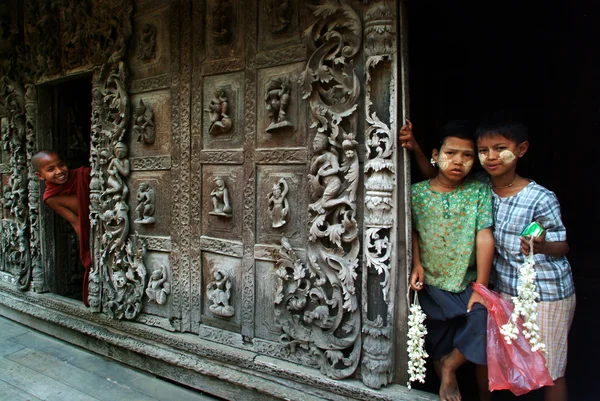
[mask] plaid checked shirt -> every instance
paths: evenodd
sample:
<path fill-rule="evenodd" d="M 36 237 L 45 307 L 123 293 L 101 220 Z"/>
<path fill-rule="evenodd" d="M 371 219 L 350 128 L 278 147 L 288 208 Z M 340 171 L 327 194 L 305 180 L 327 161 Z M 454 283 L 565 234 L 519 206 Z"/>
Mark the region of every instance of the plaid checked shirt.
<path fill-rule="evenodd" d="M 513 296 L 517 296 L 517 269 L 525 262 L 525 257 L 521 252 L 519 235 L 522 229 L 530 222 L 537 221 L 546 229 L 546 241 L 566 241 L 566 230 L 561 219 L 559 202 L 554 193 L 532 181 L 531 183 L 516 195 L 506 198 L 502 198 L 493 193 L 493 208 L 495 221 L 494 232 L 496 251 L 492 281 L 498 290 Z M 536 253 L 534 257 L 537 276 L 536 282 L 541 301 L 555 301 L 567 298 L 574 294 L 574 285 L 570 265 L 566 257 L 553 257 Z"/>

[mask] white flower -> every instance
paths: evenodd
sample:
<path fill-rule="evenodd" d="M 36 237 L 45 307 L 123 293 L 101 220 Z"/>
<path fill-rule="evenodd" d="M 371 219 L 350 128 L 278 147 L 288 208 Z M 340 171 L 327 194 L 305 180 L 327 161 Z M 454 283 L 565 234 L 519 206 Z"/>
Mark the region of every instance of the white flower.
<path fill-rule="evenodd" d="M 418 381 L 424 384 L 426 371 L 425 366 L 425 359 L 429 356 L 425 350 L 425 336 L 427 332 L 424 322 L 426 318 L 425 314 L 422 310 L 419 303 L 417 294 L 415 293 L 413 304 L 410 306 L 408 324 L 409 328 L 408 333 L 407 349 L 409 358 L 408 367 L 409 380 L 407 384 L 408 388 L 411 389 L 411 382 Z"/>
<path fill-rule="evenodd" d="M 518 270 L 518 278 L 519 284 L 517 288 L 518 297 L 512 297 L 514 308 L 511 318 L 500 330 L 504 337 L 507 344 L 511 344 L 511 340 L 515 340 L 518 334 L 518 329 L 516 323 L 520 315 L 523 319 L 523 335 L 529 341 L 533 352 L 540 350 L 544 351 L 546 347 L 542 342 L 539 333 L 539 327 L 537 324 L 537 309 L 538 305 L 535 299 L 539 298 L 539 294 L 536 290 L 536 271 L 534 267 L 533 250 L 533 244 L 531 241 L 530 246 L 531 251 L 524 262 Z"/>

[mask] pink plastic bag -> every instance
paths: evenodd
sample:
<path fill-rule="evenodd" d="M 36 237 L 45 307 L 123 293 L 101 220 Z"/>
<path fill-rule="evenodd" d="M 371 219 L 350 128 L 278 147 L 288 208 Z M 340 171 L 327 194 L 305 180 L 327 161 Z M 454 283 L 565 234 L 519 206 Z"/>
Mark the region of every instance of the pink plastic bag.
<path fill-rule="evenodd" d="M 489 390 L 509 390 L 518 396 L 544 386 L 552 386 L 553 382 L 546 366 L 545 359 L 541 351 L 532 352 L 529 342 L 523 335 L 522 319 L 517 320 L 517 326 L 519 330 L 519 336 L 508 345 L 499 329 L 510 319 L 513 308 L 512 304 L 480 284 L 474 282 L 473 289 L 484 298 L 484 304 L 488 310 L 487 333 L 487 355 Z"/>

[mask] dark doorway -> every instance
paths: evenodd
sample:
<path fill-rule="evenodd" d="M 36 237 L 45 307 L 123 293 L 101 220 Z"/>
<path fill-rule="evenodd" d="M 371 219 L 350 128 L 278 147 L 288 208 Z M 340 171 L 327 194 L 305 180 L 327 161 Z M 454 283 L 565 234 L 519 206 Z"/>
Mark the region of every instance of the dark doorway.
<path fill-rule="evenodd" d="M 446 121 L 454 119 L 469 119 L 476 122 L 483 114 L 499 110 L 508 110 L 522 118 L 529 126 L 531 147 L 519 168 L 519 173 L 545 186 L 556 193 L 560 201 L 571 250 L 568 255 L 575 278 L 577 297 L 575 320 L 570 333 L 567 378 L 571 400 L 596 400 L 592 387 L 600 352 L 593 342 L 600 327 L 595 313 L 600 305 L 600 274 L 594 256 L 595 227 L 600 223 L 596 186 L 592 176 L 592 153 L 597 143 L 597 122 L 600 88 L 598 62 L 600 58 L 599 37 L 599 5 L 592 1 L 572 2 L 561 0 L 552 2 L 498 1 L 463 1 L 459 2 L 420 0 L 407 2 L 408 20 L 410 111 L 416 137 L 426 153 L 437 146 L 437 132 Z M 473 376 L 462 373 L 463 387 L 467 399 L 474 399 L 476 394 Z M 430 374 L 425 389 L 437 393 L 438 382 L 434 374 Z M 543 399 L 540 391 L 518 398 L 522 400 Z M 512 394 L 496 393 L 494 399 L 513 399 Z M 413 165 L 413 181 L 424 179 Z"/>
<path fill-rule="evenodd" d="M 43 86 L 40 91 L 40 107 L 42 114 L 44 106 L 49 107 L 51 116 L 48 123 L 51 127 L 52 141 L 44 140 L 45 146 L 56 150 L 70 169 L 89 165 L 90 150 L 91 108 L 91 77 L 87 75 L 54 84 Z M 46 236 L 52 237 L 54 241 L 45 241 L 48 257 L 54 259 L 47 263 L 48 269 L 46 277 L 51 292 L 81 300 L 81 290 L 84 270 L 79 257 L 79 244 L 77 235 L 69 223 L 45 206 L 48 221 L 44 223 Z"/>

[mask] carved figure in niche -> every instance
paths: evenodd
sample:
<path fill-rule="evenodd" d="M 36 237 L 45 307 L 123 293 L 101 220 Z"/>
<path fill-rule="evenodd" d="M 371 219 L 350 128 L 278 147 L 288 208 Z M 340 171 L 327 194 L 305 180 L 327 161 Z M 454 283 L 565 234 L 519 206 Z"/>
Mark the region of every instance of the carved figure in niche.
<path fill-rule="evenodd" d="M 128 189 L 126 185 L 124 185 L 123 177 L 127 177 L 130 172 L 130 161 L 126 158 L 128 150 L 127 145 L 122 142 L 117 142 L 114 148 L 114 155 L 111 160 L 107 170 L 109 176 L 107 180 L 107 189 L 103 192 L 103 197 L 113 194 L 118 195 L 122 195 L 120 199 L 127 199 Z"/>
<path fill-rule="evenodd" d="M 286 27 L 290 24 L 293 10 L 289 0 L 271 0 L 269 4 L 269 8 L 268 13 L 270 16 L 272 28 L 272 33 L 279 33 L 285 30 Z"/>
<path fill-rule="evenodd" d="M 203 111 L 210 113 L 210 119 L 211 123 L 209 127 L 209 134 L 216 135 L 229 132 L 232 128 L 232 123 L 231 119 L 228 115 L 228 99 L 225 90 L 221 88 L 215 90 L 214 97 L 210 102 L 208 108 Z"/>
<path fill-rule="evenodd" d="M 149 61 L 155 58 L 156 39 L 157 27 L 151 24 L 145 24 L 142 28 L 138 46 L 138 53 L 137 58 L 142 61 Z"/>
<path fill-rule="evenodd" d="M 289 80 L 283 78 L 279 78 L 271 81 L 267 87 L 267 89 L 265 97 L 267 114 L 271 121 L 270 126 L 265 130 L 268 132 L 274 132 L 285 127 L 290 127 L 294 125 L 289 120 L 287 114 L 287 110 L 290 100 L 290 85 Z"/>
<path fill-rule="evenodd" d="M 224 181 L 222 177 L 216 176 L 214 180 L 216 188 L 212 190 L 211 195 L 211 201 L 213 206 L 213 210 L 208 214 L 226 217 L 232 217 L 232 209 L 230 205 L 230 202 L 227 188 Z"/>
<path fill-rule="evenodd" d="M 217 269 L 213 271 L 213 278 L 214 280 L 207 285 L 207 293 L 208 299 L 213 303 L 209 307 L 209 309 L 214 315 L 222 317 L 230 317 L 234 315 L 234 307 L 229 304 L 231 293 L 231 289 L 232 285 L 231 278 L 227 273 Z"/>
<path fill-rule="evenodd" d="M 330 150 L 328 146 L 329 138 L 324 134 L 319 132 L 315 136 L 313 143 L 313 148 L 316 153 L 311 164 L 311 173 L 308 177 L 313 199 L 318 198 L 308 207 L 320 214 L 325 213 L 325 209 L 342 203 L 344 200 L 335 198 L 341 193 L 342 187 L 342 182 L 339 176 L 340 170 L 337 152 L 334 149 Z"/>
<path fill-rule="evenodd" d="M 153 188 L 151 188 L 149 184 L 143 181 L 138 188 L 137 197 L 138 204 L 136 210 L 138 217 L 135 221 L 135 223 L 142 224 L 150 224 L 156 222 L 153 216 L 155 212 L 155 192 Z"/>
<path fill-rule="evenodd" d="M 212 27 L 213 39 L 216 44 L 227 44 L 231 43 L 232 35 L 232 8 L 229 0 L 213 0 L 212 15 Z"/>
<path fill-rule="evenodd" d="M 165 265 L 161 265 L 161 269 L 153 271 L 150 277 L 148 285 L 146 292 L 150 302 L 154 302 L 160 305 L 165 304 L 167 300 L 167 296 L 171 293 L 171 284 L 167 281 L 168 279 L 167 269 Z"/>
<path fill-rule="evenodd" d="M 288 184 L 284 178 L 281 178 L 278 183 L 274 184 L 271 193 L 267 196 L 268 204 L 268 208 L 272 221 L 272 228 L 278 228 L 284 226 L 287 222 L 285 219 L 289 212 L 289 203 L 287 199 L 287 194 L 289 190 Z"/>
<path fill-rule="evenodd" d="M 155 141 L 155 127 L 153 111 L 145 105 L 141 98 L 134 112 L 134 123 L 131 131 L 137 136 L 137 141 L 147 144 L 153 144 Z"/>

